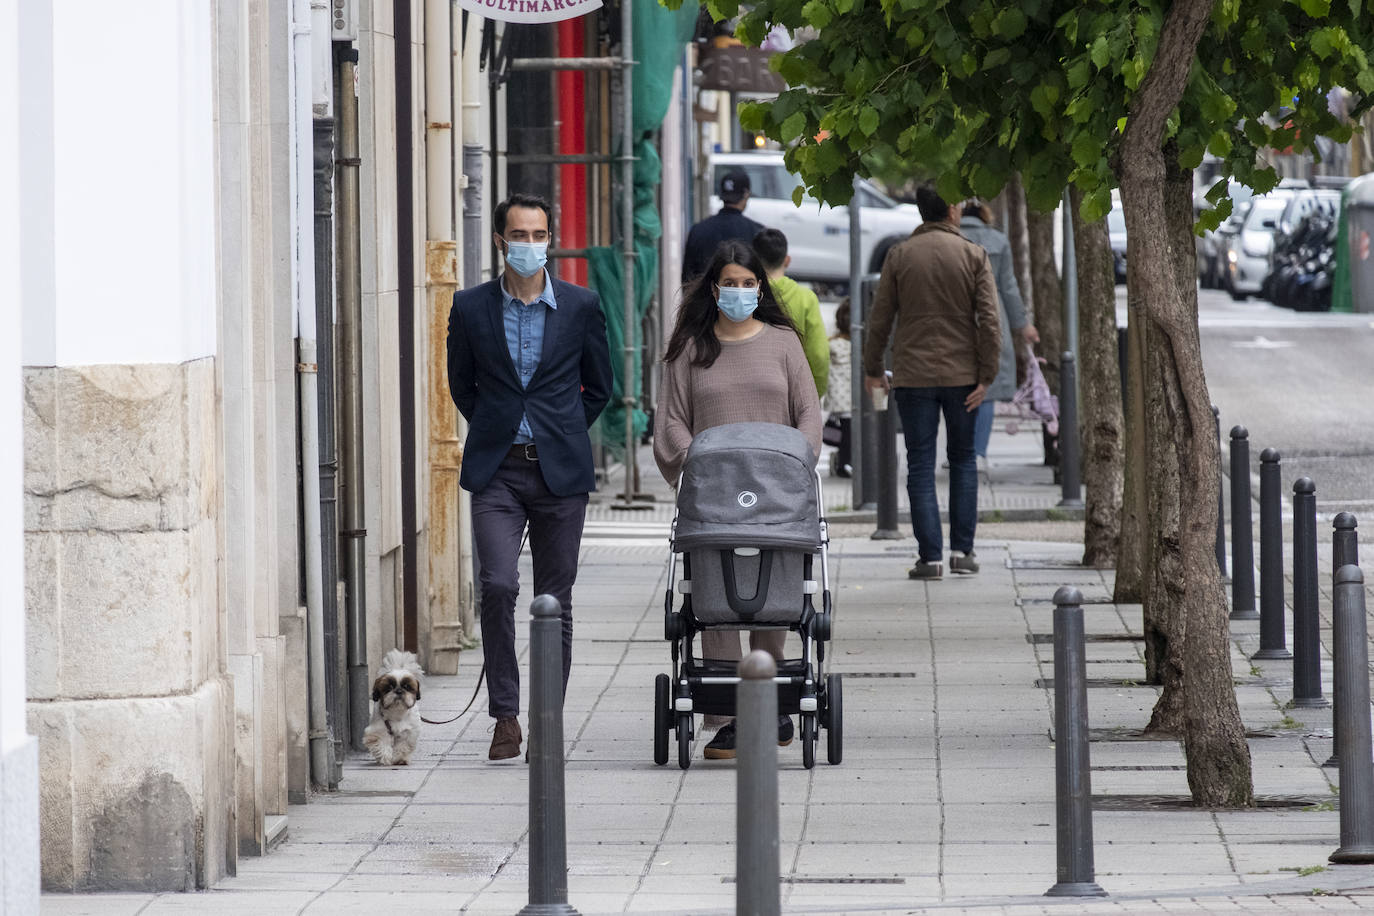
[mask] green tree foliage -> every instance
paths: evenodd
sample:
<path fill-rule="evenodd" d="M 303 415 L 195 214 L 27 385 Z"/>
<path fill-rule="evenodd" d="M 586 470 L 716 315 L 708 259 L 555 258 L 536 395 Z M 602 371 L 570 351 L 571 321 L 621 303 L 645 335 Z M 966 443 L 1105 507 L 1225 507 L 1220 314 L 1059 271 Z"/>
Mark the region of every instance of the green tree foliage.
<path fill-rule="evenodd" d="M 740 121 L 787 146 L 786 162 L 814 196 L 834 204 L 848 201 L 853 173 L 868 175 L 879 162 L 909 162 L 912 171 L 933 177 L 948 199 L 996 195 L 1013 172 L 1022 173 L 1029 205 L 1050 210 L 1071 181 L 1083 194 L 1085 219 L 1098 219 L 1109 209 L 1117 156 L 1131 100 L 1150 66 L 1169 4 L 1161 2 L 1033 0 L 760 0 L 747 9 L 734 0 L 710 0 L 710 11 L 720 19 L 738 16 L 737 37 L 758 45 L 773 25 L 815 30 L 817 36 L 774 58 L 773 66 L 791 87 L 774 99 L 745 105 Z M 1308 149 L 1318 134 L 1344 142 L 1352 131 L 1328 112 L 1326 92 L 1340 86 L 1362 94 L 1356 115 L 1374 103 L 1374 13 L 1358 0 L 1219 0 L 1199 48 L 1183 99 L 1169 123 L 1165 139 L 1177 146 L 1180 166 L 1193 168 L 1208 150 L 1223 160 L 1223 171 L 1261 192 L 1273 186 L 1277 176 L 1256 166 L 1256 151 L 1267 147 Z M 1221 205 L 1204 216 L 1210 225 L 1230 215 L 1223 181 L 1209 195 Z"/>

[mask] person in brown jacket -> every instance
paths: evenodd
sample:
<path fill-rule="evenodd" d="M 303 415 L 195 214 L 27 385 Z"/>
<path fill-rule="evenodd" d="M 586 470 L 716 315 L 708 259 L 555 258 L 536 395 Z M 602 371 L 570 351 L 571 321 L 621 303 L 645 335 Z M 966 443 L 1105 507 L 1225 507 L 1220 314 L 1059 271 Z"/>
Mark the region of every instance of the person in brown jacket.
<path fill-rule="evenodd" d="M 971 574 L 979 571 L 974 552 L 978 486 L 974 439 L 977 411 L 998 371 L 1000 348 L 999 305 L 994 277 L 985 250 L 959 233 L 961 207 L 948 205 L 931 186 L 922 186 L 916 195 L 923 222 L 910 237 L 892 248 L 884 260 L 863 349 L 863 363 L 868 391 L 891 388 L 905 434 L 908 468 L 907 486 L 919 555 L 908 576 L 913 579 L 940 579 L 943 574 L 943 540 L 934 477 L 937 433 L 941 414 L 946 423 L 949 469 L 950 571 Z M 884 353 L 891 337 L 893 376 L 889 383 L 884 370 Z"/>

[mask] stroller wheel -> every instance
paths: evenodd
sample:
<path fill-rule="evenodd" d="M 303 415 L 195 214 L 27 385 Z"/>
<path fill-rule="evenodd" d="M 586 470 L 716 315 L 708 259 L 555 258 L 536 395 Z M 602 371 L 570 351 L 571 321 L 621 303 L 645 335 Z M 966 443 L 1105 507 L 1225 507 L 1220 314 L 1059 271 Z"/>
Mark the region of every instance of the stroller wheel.
<path fill-rule="evenodd" d="M 843 721 L 841 676 L 837 674 L 829 674 L 826 679 L 825 701 L 827 744 L 827 759 L 829 764 L 836 765 L 841 764 L 843 752 Z"/>
<path fill-rule="evenodd" d="M 660 673 L 655 679 L 654 704 L 654 764 L 661 766 L 667 764 L 669 753 L 669 733 L 671 729 L 670 692 L 670 679 L 668 675 Z"/>
<path fill-rule="evenodd" d="M 679 713 L 677 721 L 678 759 L 680 768 L 684 770 L 689 769 L 691 762 L 691 753 L 693 717 L 691 713 Z"/>
<path fill-rule="evenodd" d="M 801 738 L 804 769 L 813 769 L 815 762 L 816 729 L 817 731 L 816 717 L 814 713 L 805 713 L 800 716 L 801 724 Z"/>

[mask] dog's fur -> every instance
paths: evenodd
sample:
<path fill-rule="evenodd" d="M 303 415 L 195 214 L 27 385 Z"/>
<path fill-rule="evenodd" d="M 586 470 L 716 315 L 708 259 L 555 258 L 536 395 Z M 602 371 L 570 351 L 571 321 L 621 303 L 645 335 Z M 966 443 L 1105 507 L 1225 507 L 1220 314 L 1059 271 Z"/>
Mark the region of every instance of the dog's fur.
<path fill-rule="evenodd" d="M 424 674 L 414 654 L 393 648 L 384 657 L 381 664 L 381 673 L 374 682 L 371 697 L 375 704 L 371 721 L 364 732 L 364 743 L 378 765 L 406 765 L 417 744 L 421 723 L 418 702 L 421 696 L 420 679 Z"/>

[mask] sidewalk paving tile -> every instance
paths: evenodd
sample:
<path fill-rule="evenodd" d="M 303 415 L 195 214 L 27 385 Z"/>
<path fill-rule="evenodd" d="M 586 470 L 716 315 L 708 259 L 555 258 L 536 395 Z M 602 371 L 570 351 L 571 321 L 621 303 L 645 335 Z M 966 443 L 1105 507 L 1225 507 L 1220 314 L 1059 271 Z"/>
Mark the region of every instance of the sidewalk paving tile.
<path fill-rule="evenodd" d="M 127 894 L 109 893 L 96 895 L 78 894 L 47 893 L 41 897 L 41 916 L 134 916 L 144 910 L 155 897 L 150 894 Z"/>
<path fill-rule="evenodd" d="M 1095 637 L 1141 633 L 1141 607 L 1110 604 L 1113 571 L 1074 568 L 1082 545 L 1031 541 L 979 542 L 980 574 L 917 584 L 905 578 L 915 547 L 902 509 L 902 540 L 884 543 L 853 535 L 833 540 L 829 568 L 836 612 L 830 669 L 845 676 L 845 760 L 838 768 L 824 763 L 824 731 L 815 770 L 803 769 L 799 741 L 778 750 L 780 893 L 788 912 L 1082 913 L 1339 911 L 1373 904 L 1374 866 L 1331 868 L 1305 875 L 1339 845 L 1339 814 L 1330 806 L 1336 774 L 1317 765 L 1330 753 L 1331 710 L 1285 710 L 1291 691 L 1291 663 L 1248 662 L 1258 629 L 1248 622 L 1233 626 L 1232 668 L 1244 722 L 1263 735 L 1249 740 L 1256 794 L 1297 798 L 1297 806 L 1214 812 L 1149 801 L 1188 798 L 1184 751 L 1179 740 L 1134 740 L 1148 720 L 1159 689 L 1142 684 L 1143 641 L 1091 640 L 1085 645 L 1089 678 L 1094 849 L 1098 880 L 1113 897 L 1084 901 L 1044 899 L 1056 876 L 1054 693 L 1041 682 L 1054 676 L 1053 593 L 1071 583 L 1085 594 L 1085 629 Z M 613 511 L 614 480 L 592 499 L 578 583 L 573 674 L 563 712 L 569 901 L 582 913 L 731 913 L 735 904 L 736 763 L 701 759 L 709 735 L 698 716 L 690 770 L 652 764 L 652 682 L 670 669 L 669 646 L 661 639 L 671 493 L 650 473 L 658 502 L 643 514 Z M 376 767 L 360 755 L 345 760 L 343 790 L 290 808 L 287 839 L 266 856 L 240 858 L 237 875 L 200 894 L 43 896 L 43 916 L 128 916 L 165 913 L 344 914 L 513 913 L 528 901 L 528 766 L 486 762 L 490 724 L 480 698 L 475 711 L 452 725 L 427 727 L 410 767 Z M 1009 437 L 999 425 L 979 501 L 988 511 L 1048 511 L 1060 498 L 1032 436 Z M 481 649 L 464 653 L 458 675 L 425 679 L 425 714 L 453 716 L 471 696 L 481 662 Z M 1329 546 L 1322 545 L 1324 672 L 1330 678 Z M 850 481 L 824 480 L 830 508 L 850 501 Z M 521 618 L 516 651 L 527 666 L 529 646 Z M 865 527 L 862 519 L 835 524 L 852 535 Z"/>

